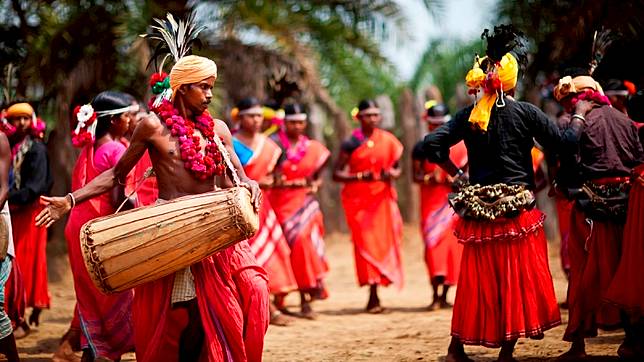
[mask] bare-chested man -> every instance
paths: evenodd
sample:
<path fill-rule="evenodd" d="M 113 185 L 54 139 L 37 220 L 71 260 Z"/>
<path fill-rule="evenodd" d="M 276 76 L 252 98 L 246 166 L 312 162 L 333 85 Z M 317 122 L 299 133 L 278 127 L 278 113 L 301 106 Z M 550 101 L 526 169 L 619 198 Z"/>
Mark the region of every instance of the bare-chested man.
<path fill-rule="evenodd" d="M 269 318 L 267 278 L 263 269 L 257 264 L 245 240 L 171 276 L 137 287 L 133 309 L 137 361 L 197 360 L 200 354 L 206 353 L 215 360 L 261 361 L 263 341 Z M 230 187 L 233 183 L 223 175 L 217 176 L 216 168 L 208 167 L 214 151 L 208 151 L 206 140 L 213 141 L 213 135 L 200 130 L 198 123 L 212 119 L 207 111 L 217 73 L 216 64 L 207 58 L 186 55 L 177 62 L 170 73 L 170 84 L 173 92 L 172 102 L 166 101 L 153 110 L 158 116 L 152 115 L 140 121 L 133 133 L 130 145 L 115 167 L 102 173 L 84 187 L 62 197 L 42 197 L 47 206 L 36 219 L 37 225 L 50 226 L 75 205 L 110 190 L 118 183 L 124 184 L 127 175 L 147 149 L 157 178 L 160 199 L 169 200 L 184 196 L 213 191 L 213 180 L 218 187 Z M 184 125 L 194 128 L 194 135 L 199 137 L 198 151 L 202 154 L 203 163 L 190 162 L 181 151 L 187 139 L 173 136 L 172 130 L 176 123 L 166 116 L 173 107 Z M 232 136 L 224 122 L 214 119 L 214 137 L 221 137 L 241 180 L 251 192 L 255 206 L 259 204 L 261 195 L 257 183 L 247 178 L 232 148 Z"/>

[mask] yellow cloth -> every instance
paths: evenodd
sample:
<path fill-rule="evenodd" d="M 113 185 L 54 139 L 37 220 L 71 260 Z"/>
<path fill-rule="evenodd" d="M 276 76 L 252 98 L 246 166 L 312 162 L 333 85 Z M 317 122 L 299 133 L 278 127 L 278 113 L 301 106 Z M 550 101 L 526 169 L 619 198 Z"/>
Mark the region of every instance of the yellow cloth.
<path fill-rule="evenodd" d="M 487 128 L 491 114 L 491 111 L 497 99 L 497 92 L 490 93 L 484 92 L 482 96 L 476 103 L 470 115 L 469 122 L 473 123 L 479 126 L 482 130 L 487 131 Z M 519 66 L 515 57 L 509 53 L 506 53 L 500 62 L 495 68 L 502 86 L 502 90 L 506 92 L 516 87 Z M 466 83 L 469 88 L 474 89 L 482 88 L 486 78 L 486 73 L 479 67 L 479 62 L 475 62 L 474 67 L 470 70 L 466 76 Z M 487 57 L 485 57 L 479 60 L 481 61 Z"/>
<path fill-rule="evenodd" d="M 11 118 L 9 117 L 25 116 L 29 117 L 33 117 L 34 111 L 34 109 L 27 103 L 16 103 L 8 108 L 6 112 L 6 117 Z"/>
<path fill-rule="evenodd" d="M 200 56 L 190 55 L 182 58 L 174 65 L 170 73 L 170 84 L 172 91 L 172 99 L 173 101 L 179 86 L 186 84 L 191 84 L 199 82 L 211 77 L 217 77 L 217 66 L 212 60 Z"/>
<path fill-rule="evenodd" d="M 592 90 L 600 92 L 603 96 L 603 90 L 599 83 L 595 81 L 592 77 L 588 76 L 578 76 L 574 78 L 570 76 L 565 76 L 559 80 L 558 85 L 554 89 L 554 95 L 557 101 L 559 101 L 564 98 L 570 94 L 574 94 L 582 92 L 586 90 Z"/>

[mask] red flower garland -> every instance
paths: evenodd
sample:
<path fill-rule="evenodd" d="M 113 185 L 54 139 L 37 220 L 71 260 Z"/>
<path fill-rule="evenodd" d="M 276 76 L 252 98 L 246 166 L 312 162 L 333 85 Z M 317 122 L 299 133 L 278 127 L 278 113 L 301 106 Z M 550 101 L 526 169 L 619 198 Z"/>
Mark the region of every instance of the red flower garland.
<path fill-rule="evenodd" d="M 78 123 L 78 118 L 77 118 L 81 108 L 81 106 L 76 106 L 73 111 L 73 115 L 76 122 L 72 124 L 72 131 L 71 133 L 73 146 L 77 148 L 81 148 L 85 146 L 94 142 L 94 135 L 88 131 L 89 126 L 95 122 L 97 118 L 95 111 L 87 122 L 86 122 L 84 127 L 80 129 L 78 133 L 75 130 Z"/>
<path fill-rule="evenodd" d="M 185 119 L 178 114 L 178 112 L 168 100 L 164 100 L 158 107 L 151 107 L 154 112 L 160 117 L 170 131 L 172 135 L 178 138 L 181 158 L 184 162 L 184 167 L 189 170 L 200 180 L 205 180 L 216 175 L 223 175 L 225 168 L 222 156 L 214 140 L 215 135 L 213 118 L 206 112 L 196 118 L 195 122 Z M 199 129 L 206 141 L 204 149 L 204 153 L 201 153 L 200 141 L 200 137 L 194 134 L 195 129 Z"/>
<path fill-rule="evenodd" d="M 293 163 L 297 163 L 302 160 L 306 153 L 308 147 L 308 143 L 309 139 L 304 135 L 300 135 L 295 146 L 291 147 L 287 134 L 283 131 L 279 131 L 278 135 L 282 144 L 286 151 L 286 159 Z"/>

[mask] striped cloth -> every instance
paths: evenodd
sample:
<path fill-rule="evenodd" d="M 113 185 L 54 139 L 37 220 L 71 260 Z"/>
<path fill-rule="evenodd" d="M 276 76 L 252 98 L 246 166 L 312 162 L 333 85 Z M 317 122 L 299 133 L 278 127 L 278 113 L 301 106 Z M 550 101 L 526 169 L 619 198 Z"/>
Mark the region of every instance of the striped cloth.
<path fill-rule="evenodd" d="M 13 331 L 11 321 L 4 309 L 5 296 L 4 287 L 8 279 L 11 269 L 12 262 L 10 256 L 7 256 L 0 264 L 0 340 L 10 335 Z"/>

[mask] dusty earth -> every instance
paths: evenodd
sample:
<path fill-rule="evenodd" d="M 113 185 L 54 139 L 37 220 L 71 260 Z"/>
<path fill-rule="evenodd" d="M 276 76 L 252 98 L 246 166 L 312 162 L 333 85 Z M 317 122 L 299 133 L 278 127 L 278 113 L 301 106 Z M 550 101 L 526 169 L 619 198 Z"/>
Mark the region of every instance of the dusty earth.
<path fill-rule="evenodd" d="M 380 315 L 370 315 L 362 313 L 367 297 L 367 290 L 358 288 L 355 281 L 352 245 L 347 234 L 334 234 L 327 238 L 327 250 L 332 269 L 327 280 L 331 295 L 328 300 L 315 303 L 314 307 L 319 314 L 319 319 L 312 321 L 299 319 L 290 327 L 270 327 L 265 341 L 265 361 L 444 361 L 445 353 L 449 338 L 451 310 L 429 312 L 424 309 L 430 302 L 430 288 L 423 258 L 423 247 L 416 227 L 405 227 L 404 260 L 406 283 L 401 291 L 389 287 L 381 292 L 381 299 L 391 313 Z M 50 264 L 52 304 L 52 309 L 43 313 L 43 323 L 32 334 L 17 342 L 22 357 L 26 361 L 49 361 L 61 337 L 69 324 L 74 304 L 74 294 L 69 270 L 63 257 Z M 517 344 L 516 357 L 521 361 L 549 361 L 566 350 L 569 344 L 561 340 L 567 318 L 566 310 L 562 310 L 563 325 L 547 332 L 543 341 L 522 340 Z M 616 361 L 615 352 L 623 336 L 621 332 L 602 333 L 588 342 L 587 349 L 593 361 Z M 566 282 L 559 263 L 557 243 L 550 243 L 551 269 L 554 275 L 556 292 L 561 301 L 565 297 Z M 498 350 L 467 346 L 466 351 L 477 361 L 494 361 Z M 294 310 L 299 299 L 294 296 L 288 300 Z M 134 354 L 126 355 L 123 361 L 134 361 Z"/>

